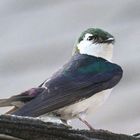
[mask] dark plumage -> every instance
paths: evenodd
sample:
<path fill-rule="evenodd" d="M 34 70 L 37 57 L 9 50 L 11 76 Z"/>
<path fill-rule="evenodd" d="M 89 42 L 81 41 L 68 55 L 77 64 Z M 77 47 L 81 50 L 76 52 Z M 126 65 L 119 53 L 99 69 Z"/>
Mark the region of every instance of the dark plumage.
<path fill-rule="evenodd" d="M 107 32 L 103 30 L 96 28 L 89 28 L 82 33 L 78 39 L 75 45 L 73 55 L 69 62 L 65 65 L 47 80 L 40 85 L 39 87 L 28 90 L 20 94 L 7 99 L 0 99 L 0 107 L 7 106 L 14 106 L 14 108 L 6 113 L 22 116 L 29 116 L 36 117 L 47 114 L 48 115 L 53 115 L 58 117 L 66 123 L 67 120 L 77 117 L 91 129 L 93 129 L 91 125 L 83 118 L 83 114 L 87 114 L 91 112 L 100 106 L 106 99 L 109 95 L 111 90 L 107 90 L 113 88 L 120 80 L 122 76 L 123 71 L 122 71 L 121 67 L 113 63 L 109 62 L 111 60 L 112 56 L 114 40 L 115 40 L 113 36 Z"/>
<path fill-rule="evenodd" d="M 77 54 L 72 57 L 72 58 L 67 64 L 50 78 L 50 80 L 45 83 L 44 83 L 47 88 L 48 89 L 45 89 L 40 93 L 35 95 L 33 99 L 15 112 L 12 114 L 23 116 L 34 116 L 36 117 L 41 115 L 47 113 L 54 111 L 65 106 L 71 105 L 72 104 L 78 101 L 89 97 L 97 93 L 106 89 L 109 89 L 115 86 L 120 80 L 122 76 L 122 71 L 121 67 L 108 61 L 104 59 L 86 55 Z M 29 97 L 30 99 L 30 97 L 27 93 L 27 97 Z"/>

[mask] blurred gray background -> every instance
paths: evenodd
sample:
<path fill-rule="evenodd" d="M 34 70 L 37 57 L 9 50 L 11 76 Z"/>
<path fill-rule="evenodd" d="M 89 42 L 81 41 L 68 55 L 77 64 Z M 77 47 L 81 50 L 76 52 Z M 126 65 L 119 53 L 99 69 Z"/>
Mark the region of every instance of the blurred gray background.
<path fill-rule="evenodd" d="M 94 128 L 98 128 L 107 129 L 116 132 L 121 132 L 130 134 L 133 133 L 140 132 L 140 54 L 140 44 L 139 46 L 140 38 L 140 0 L 119 0 L 115 1 L 109 0 L 104 1 L 100 0 L 25 0 L 1 0 L 0 3 L 0 90 L 0 98 L 8 97 L 19 93 L 29 88 L 38 86 L 42 82 L 65 63 L 70 57 L 75 40 L 84 29 L 91 27 L 98 27 L 108 31 L 114 35 L 116 39 L 116 43 L 114 49 L 114 61 L 122 66 L 124 71 L 124 75 L 123 78 L 113 91 L 111 96 L 103 106 L 94 114 L 87 119 L 91 122 Z M 75 119 L 72 123 L 75 128 L 85 128 L 85 126 Z M 0 110 L 2 114 L 6 109 L 6 108 Z"/>

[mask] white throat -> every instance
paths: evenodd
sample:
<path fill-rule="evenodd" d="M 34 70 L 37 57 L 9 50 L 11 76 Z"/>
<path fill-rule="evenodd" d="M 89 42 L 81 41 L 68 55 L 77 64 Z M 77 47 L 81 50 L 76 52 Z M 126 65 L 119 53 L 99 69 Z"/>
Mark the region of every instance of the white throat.
<path fill-rule="evenodd" d="M 89 41 L 85 39 L 86 40 L 82 40 L 79 44 L 77 44 L 78 49 L 80 53 L 81 54 L 85 54 L 94 56 L 99 57 L 101 57 L 109 61 L 111 61 L 113 53 L 113 44 L 104 43 L 96 44 L 92 43 L 92 41 Z"/>

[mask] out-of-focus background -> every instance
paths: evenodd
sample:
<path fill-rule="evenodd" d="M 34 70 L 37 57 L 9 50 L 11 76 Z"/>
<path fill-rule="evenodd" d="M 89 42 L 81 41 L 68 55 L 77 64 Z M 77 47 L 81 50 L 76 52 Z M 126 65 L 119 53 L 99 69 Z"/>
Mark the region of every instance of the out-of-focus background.
<path fill-rule="evenodd" d="M 98 128 L 107 129 L 112 131 L 131 134 L 132 133 L 140 132 L 140 57 L 140 1 L 136 0 L 119 0 L 115 1 L 109 0 L 104 1 L 100 0 L 73 0 L 69 1 L 59 0 L 1 0 L 0 3 L 0 98 L 5 98 L 19 93 L 29 88 L 38 86 L 42 82 L 65 63 L 70 57 L 75 40 L 84 29 L 91 27 L 98 27 L 108 31 L 114 35 L 116 39 L 116 43 L 114 49 L 114 61 L 122 66 L 124 71 L 124 75 L 122 80 L 114 89 L 111 96 L 103 106 L 94 114 L 87 119 L 91 122 L 94 128 Z M 85 126 L 75 119 L 72 123 L 75 128 L 85 128 Z M 5 108 L 0 110 L 1 113 L 5 111 Z"/>

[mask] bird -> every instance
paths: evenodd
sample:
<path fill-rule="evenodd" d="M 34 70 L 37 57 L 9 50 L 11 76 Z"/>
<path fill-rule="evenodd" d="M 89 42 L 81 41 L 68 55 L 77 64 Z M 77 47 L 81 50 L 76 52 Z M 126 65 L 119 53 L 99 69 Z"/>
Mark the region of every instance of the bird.
<path fill-rule="evenodd" d="M 47 117 L 49 116 L 60 119 L 62 123 L 67 124 L 69 120 L 76 118 L 83 122 L 89 129 L 94 130 L 91 124 L 86 120 L 86 116 L 90 115 L 96 112 L 100 106 L 104 103 L 111 93 L 112 89 L 118 84 L 122 77 L 123 73 L 122 67 L 112 62 L 113 51 L 115 40 L 114 36 L 100 28 L 88 28 L 82 32 L 76 41 L 74 45 L 74 49 L 73 49 L 71 58 L 56 72 L 38 86 L 30 89 L 19 94 L 5 99 L 0 99 L 0 107 L 10 106 L 14 107 L 5 114 L 8 114 L 20 116 L 35 117 L 41 117 L 39 116 Z"/>

